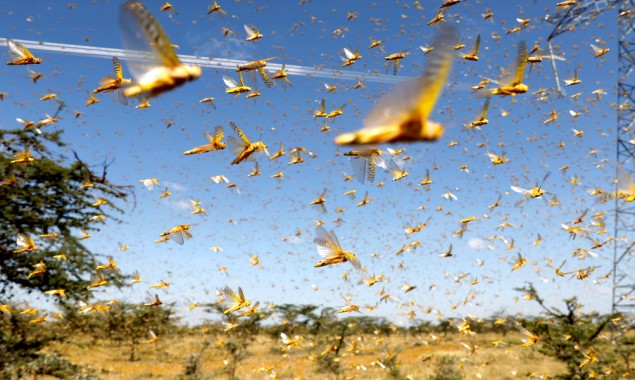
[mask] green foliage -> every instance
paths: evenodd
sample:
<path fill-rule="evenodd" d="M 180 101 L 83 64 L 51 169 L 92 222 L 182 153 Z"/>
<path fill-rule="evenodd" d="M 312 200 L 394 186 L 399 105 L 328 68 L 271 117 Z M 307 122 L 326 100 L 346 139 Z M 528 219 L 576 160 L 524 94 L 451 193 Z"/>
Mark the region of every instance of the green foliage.
<path fill-rule="evenodd" d="M 95 377 L 88 374 L 80 367 L 65 360 L 56 354 L 45 355 L 39 352 L 48 343 L 57 339 L 67 331 L 58 329 L 63 323 L 57 322 L 51 322 L 45 325 L 28 323 L 34 317 L 23 315 L 0 315 L 0 329 L 1 333 L 0 344 L 0 378 L 7 379 L 22 378 L 28 375 L 36 377 L 40 375 L 47 375 L 62 378 L 95 379 Z"/>
<path fill-rule="evenodd" d="M 316 335 L 315 339 L 318 347 L 330 347 L 329 354 L 324 351 L 319 353 L 316 351 L 319 356 L 317 362 L 319 372 L 331 373 L 337 378 L 341 375 L 342 371 L 340 359 L 347 335 L 350 335 L 350 330 L 351 324 L 347 323 L 344 321 L 339 321 L 334 317 L 322 334 Z M 336 336 L 335 332 L 339 333 Z"/>
<path fill-rule="evenodd" d="M 0 298 L 11 297 L 16 288 L 42 292 L 53 289 L 64 289 L 69 299 L 85 299 L 89 298 L 88 278 L 100 261 L 97 255 L 87 249 L 78 237 L 80 228 L 87 231 L 98 230 L 101 222 L 93 217 L 107 213 L 107 209 L 121 211 L 111 200 L 117 198 L 125 198 L 129 192 L 128 188 L 114 185 L 106 179 L 108 164 L 103 163 L 101 175 L 96 173 L 76 156 L 71 160 L 54 152 L 64 147 L 60 139 L 61 131 L 39 135 L 30 131 L 18 130 L 0 130 L 0 178 L 5 180 L 14 178 L 17 183 L 0 186 L 0 212 L 3 216 L 3 222 L 0 226 L 0 260 L 2 267 L 0 274 Z M 17 233 L 27 233 L 36 240 L 39 250 L 15 254 Z M 28 164 L 12 163 L 13 157 L 19 151 L 23 151 L 28 147 L 34 160 Z M 33 271 L 33 266 L 42 261 L 46 264 L 46 273 L 28 279 L 28 274 Z M 120 275 L 114 271 L 108 278 L 111 284 L 122 285 Z M 94 207 L 95 195 L 109 200 L 105 205 Z M 38 239 L 36 235 L 57 233 L 59 237 L 51 239 Z M 65 253 L 67 260 L 55 260 L 52 256 Z M 94 186 L 86 189 L 81 186 L 89 180 Z"/>
<path fill-rule="evenodd" d="M 332 322 L 335 318 L 335 310 L 331 308 L 323 308 L 320 313 L 317 312 L 319 308 L 317 305 L 306 305 L 284 304 L 275 306 L 274 312 L 278 317 L 279 323 L 273 328 L 269 329 L 271 336 L 275 339 L 279 338 L 280 332 L 288 332 L 289 328 L 292 328 L 299 333 L 304 334 L 318 334 L 324 325 Z"/>
<path fill-rule="evenodd" d="M 388 337 L 393 331 L 393 325 L 383 318 L 356 315 L 340 318 L 337 310 L 329 307 L 321 308 L 315 305 L 303 305 L 285 304 L 276 306 L 274 312 L 278 317 L 278 324 L 268 327 L 267 330 L 273 339 L 280 339 L 280 333 L 284 332 L 288 335 L 298 335 L 307 340 L 312 340 L 313 348 L 307 350 L 316 358 L 317 372 L 333 374 L 337 379 L 342 373 L 340 359 L 347 350 L 354 351 L 356 342 L 349 338 L 353 336 L 364 334 L 380 334 Z M 386 355 L 387 367 L 390 376 L 400 377 L 396 356 Z"/>
<path fill-rule="evenodd" d="M 337 310 L 330 307 L 319 308 L 319 306 L 313 305 L 304 305 L 284 304 L 275 306 L 274 312 L 278 317 L 278 324 L 274 325 L 267 329 L 268 333 L 275 339 L 279 338 L 280 332 L 288 332 L 291 330 L 300 335 L 311 335 L 318 337 L 325 332 L 339 331 L 343 325 L 348 325 L 349 334 L 373 333 L 378 329 L 382 334 L 389 335 L 393 331 L 390 323 L 383 318 L 364 316 L 351 316 L 344 318 L 340 318 Z"/>
<path fill-rule="evenodd" d="M 427 380 L 461 380 L 465 378 L 463 372 L 458 369 L 457 364 L 458 359 L 454 356 L 448 355 L 444 355 L 435 360 L 435 373 L 427 377 Z"/>
<path fill-rule="evenodd" d="M 380 361 L 388 372 L 388 379 L 399 379 L 404 378 L 399 368 L 399 362 L 397 358 L 398 354 L 397 352 L 384 352 Z"/>
<path fill-rule="evenodd" d="M 433 330 L 434 327 L 431 321 L 419 320 L 415 320 L 415 324 L 411 325 L 413 326 L 408 327 L 408 331 L 412 336 L 416 336 L 429 333 Z"/>
<path fill-rule="evenodd" d="M 178 321 L 172 304 L 164 304 L 159 307 L 151 307 L 142 305 L 125 303 L 112 303 L 106 311 L 80 314 L 76 307 L 67 307 L 62 321 L 58 322 L 54 329 L 48 329 L 55 331 L 57 341 L 63 341 L 71 336 L 92 337 L 94 344 L 101 340 L 109 339 L 117 345 L 130 344 L 129 361 L 135 361 L 140 359 L 137 352 L 139 345 L 149 341 L 149 331 L 152 330 L 158 337 L 173 333 L 177 330 L 176 324 Z"/>
<path fill-rule="evenodd" d="M 38 375 L 47 375 L 62 379 L 71 378 L 81 380 L 93 380 L 98 378 L 79 367 L 64 359 L 59 354 L 55 353 L 50 355 L 38 355 L 38 357 L 27 365 L 27 372 L 35 377 Z"/>
<path fill-rule="evenodd" d="M 635 353 L 635 337 L 619 337 L 618 339 L 620 344 L 613 353 L 612 360 L 621 364 L 621 368 L 623 368 L 629 371 L 635 371 L 635 369 L 631 365 L 631 358 Z"/>
<path fill-rule="evenodd" d="M 104 163 L 99 175 L 75 155 L 72 160 L 57 153 L 65 147 L 61 139 L 61 131 L 37 134 L 31 130 L 13 130 L 0 130 L 0 212 L 3 216 L 3 222 L 0 226 L 0 304 L 6 304 L 19 293 L 17 288 L 29 293 L 63 289 L 69 301 L 90 298 L 90 292 L 87 288 L 89 275 L 95 273 L 95 267 L 105 261 L 85 247 L 78 236 L 81 229 L 88 231 L 98 230 L 100 221 L 94 217 L 107 214 L 106 207 L 110 210 L 121 211 L 111 200 L 127 198 L 129 188 L 114 185 L 106 179 L 108 164 Z M 45 334 L 33 334 L 34 326 L 28 326 L 22 316 L 10 316 L 3 319 L 3 333 L 0 338 L 0 370 L 10 366 L 22 366 L 24 360 L 35 359 L 37 350 L 46 343 Z M 15 254 L 17 233 L 28 234 L 40 249 Z M 124 276 L 117 272 L 113 271 L 105 276 L 113 286 L 122 286 Z M 33 160 L 27 163 L 12 162 L 18 152 L 28 150 Z M 46 265 L 46 272 L 29 277 L 34 270 L 34 265 Z M 55 296 L 54 300 L 63 308 L 69 308 L 66 299 Z M 108 200 L 103 206 L 92 207 L 97 196 Z M 58 234 L 52 238 L 37 238 L 43 234 Z M 41 357 L 40 364 L 50 363 L 47 358 Z M 55 259 L 55 255 L 64 255 L 66 259 Z M 82 186 L 88 182 L 93 183 L 92 187 Z"/>
<path fill-rule="evenodd" d="M 191 380 L 199 379 L 200 363 L 203 354 L 210 346 L 210 341 L 204 341 L 201 346 L 199 352 L 190 354 L 187 358 L 183 374 L 186 379 Z"/>
<path fill-rule="evenodd" d="M 15 369 L 23 367 L 30 362 L 38 357 L 36 352 L 42 348 L 52 338 L 41 327 L 28 322 L 29 318 L 21 315 L 0 315 L 0 373 L 5 372 L 10 372 Z"/>
<path fill-rule="evenodd" d="M 173 305 L 165 304 L 159 307 L 151 307 L 133 304 L 122 303 L 117 305 L 113 305 L 108 312 L 96 317 L 99 323 L 103 324 L 104 328 L 100 330 L 96 330 L 97 335 L 106 332 L 106 336 L 115 341 L 122 342 L 127 341 L 131 346 L 129 360 L 134 361 L 139 359 L 137 355 L 137 349 L 139 344 L 148 339 L 149 329 L 159 336 L 169 333 L 174 327 L 175 322 Z M 96 318 L 93 316 L 84 316 L 87 318 Z"/>
<path fill-rule="evenodd" d="M 257 312 L 245 317 L 239 317 L 231 313 L 225 314 L 221 305 L 216 304 L 206 305 L 210 311 L 219 314 L 226 326 L 234 326 L 226 330 L 226 338 L 219 339 L 219 346 L 225 357 L 225 365 L 223 371 L 227 378 L 231 380 L 237 379 L 236 372 L 243 360 L 249 356 L 249 346 L 254 343 L 257 337 L 261 332 L 261 322 L 268 317 L 268 313 Z"/>
<path fill-rule="evenodd" d="M 628 369 L 628 360 L 625 368 L 617 359 L 616 348 L 623 349 L 624 338 L 620 338 L 613 344 L 600 339 L 601 335 L 618 315 L 601 316 L 595 313 L 586 314 L 582 312 L 582 305 L 574 298 L 564 299 L 566 310 L 546 305 L 532 283 L 528 285 L 515 290 L 525 293 L 526 297 L 539 304 L 548 318 L 547 320 L 540 318 L 525 322 L 527 328 L 541 338 L 539 352 L 563 362 L 566 364 L 568 372 L 558 375 L 558 379 L 571 379 L 581 380 L 595 378 L 597 373 L 606 372 L 619 373 Z"/>
<path fill-rule="evenodd" d="M 338 357 L 334 355 L 319 355 L 316 360 L 317 370 L 320 373 L 331 373 L 337 378 L 340 376 L 342 371 L 340 362 Z"/>

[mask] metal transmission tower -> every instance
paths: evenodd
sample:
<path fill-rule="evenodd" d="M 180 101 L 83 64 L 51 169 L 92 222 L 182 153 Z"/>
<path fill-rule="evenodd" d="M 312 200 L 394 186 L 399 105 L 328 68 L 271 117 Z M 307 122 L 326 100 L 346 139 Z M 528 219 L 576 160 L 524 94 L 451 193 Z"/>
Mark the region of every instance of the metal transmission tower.
<path fill-rule="evenodd" d="M 617 7 L 618 45 L 617 112 L 617 168 L 621 167 L 631 178 L 635 178 L 635 146 L 628 142 L 633 140 L 635 129 L 635 7 L 635 0 L 623 0 L 601 1 L 585 0 L 567 11 L 558 18 L 550 18 L 549 21 L 555 24 L 555 28 L 548 38 L 549 52 L 553 55 L 551 40 L 568 31 L 573 30 L 580 24 L 590 22 L 604 10 Z M 613 267 L 612 312 L 628 312 L 635 309 L 635 259 L 632 254 L 635 247 L 635 206 L 616 196 Z M 554 59 L 552 60 L 557 89 L 562 94 Z"/>
<path fill-rule="evenodd" d="M 550 56 L 555 56 L 552 45 L 552 40 L 565 32 L 572 31 L 579 25 L 590 22 L 605 10 L 616 6 L 616 4 L 622 2 L 621 0 L 584 0 L 569 8 L 556 16 L 547 16 L 544 20 L 555 25 L 554 29 L 547 39 Z M 556 60 L 551 59 L 554 76 L 556 83 L 557 92 L 555 96 L 562 97 L 565 93 L 564 89 L 561 87 L 556 64 Z"/>
<path fill-rule="evenodd" d="M 635 0 L 620 0 L 618 4 L 618 29 L 619 35 L 618 46 L 617 111 L 617 166 L 623 168 L 633 179 L 635 172 L 635 146 L 628 142 L 633 140 L 635 121 L 635 18 Z M 635 258 L 632 251 L 635 246 L 635 206 L 630 206 L 630 203 L 616 197 L 615 220 L 615 245 L 613 265 L 613 289 L 612 312 L 632 312 L 635 308 Z"/>

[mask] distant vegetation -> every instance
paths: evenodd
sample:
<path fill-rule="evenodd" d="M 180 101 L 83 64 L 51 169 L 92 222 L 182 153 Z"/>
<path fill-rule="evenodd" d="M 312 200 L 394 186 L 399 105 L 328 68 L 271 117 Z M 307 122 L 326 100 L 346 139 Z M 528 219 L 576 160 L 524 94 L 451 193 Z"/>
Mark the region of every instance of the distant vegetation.
<path fill-rule="evenodd" d="M 405 350 L 432 349 L 415 360 L 431 367 L 429 379 L 463 379 L 467 363 L 478 360 L 479 352 L 496 347 L 512 348 L 523 355 L 536 373 L 541 373 L 542 365 L 535 355 L 539 353 L 563 363 L 557 379 L 626 378 L 633 373 L 631 360 L 635 350 L 635 332 L 627 327 L 621 317 L 585 314 L 575 299 L 565 300 L 566 312 L 545 304 L 532 286 L 519 289 L 545 308 L 545 317 L 517 318 L 510 316 L 495 316 L 485 319 L 443 319 L 435 323 L 419 320 L 406 327 L 399 327 L 384 319 L 361 315 L 342 318 L 336 309 L 318 307 L 314 305 L 277 305 L 244 317 L 225 314 L 219 304 L 200 305 L 210 313 L 210 321 L 200 326 L 185 327 L 178 324 L 172 305 L 153 307 L 125 304 L 113 304 L 107 311 L 78 314 L 77 308 L 68 308 L 61 319 L 40 324 L 28 323 L 29 318 L 21 315 L 6 315 L 0 319 L 3 378 L 17 378 L 29 375 L 50 375 L 62 378 L 101 378 L 100 374 L 73 363 L 66 351 L 67 347 L 76 346 L 87 355 L 100 346 L 117 353 L 121 361 L 137 362 L 152 354 L 154 360 L 173 358 L 166 350 L 175 342 L 196 341 L 179 352 L 181 377 L 192 379 L 218 378 L 238 379 L 243 367 L 266 345 L 265 354 L 274 359 L 260 370 L 272 374 L 285 368 L 285 359 L 308 357 L 313 363 L 310 369 L 324 378 L 343 379 L 358 371 L 378 371 L 387 379 L 421 378 L 403 369 L 401 360 L 412 362 L 413 358 L 401 354 Z M 345 363 L 372 354 L 371 365 L 357 364 L 355 370 Z M 445 354 L 444 341 L 462 345 L 457 354 Z M 536 344 L 528 344 L 528 337 L 519 333 L 523 327 L 538 337 Z M 218 363 L 218 369 L 209 370 L 209 361 Z M 149 334 L 150 329 L 157 336 L 156 342 Z M 102 369 L 104 378 L 108 378 L 108 369 Z M 609 340 L 612 328 L 615 340 Z M 501 349 L 499 360 L 505 357 Z"/>

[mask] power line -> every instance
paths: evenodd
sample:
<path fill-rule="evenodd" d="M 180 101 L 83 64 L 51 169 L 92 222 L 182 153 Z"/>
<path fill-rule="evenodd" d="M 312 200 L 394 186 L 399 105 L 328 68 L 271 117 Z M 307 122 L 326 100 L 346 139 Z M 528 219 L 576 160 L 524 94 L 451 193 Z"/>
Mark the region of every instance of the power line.
<path fill-rule="evenodd" d="M 22 44 L 31 50 L 47 51 L 64 54 L 78 55 L 110 59 L 115 56 L 130 60 L 141 60 L 149 58 L 149 53 L 144 52 L 102 47 L 67 44 L 16 39 L 15 41 Z M 355 71 L 349 71 L 285 64 L 285 70 L 288 75 L 357 81 L 358 80 L 384 84 L 395 84 L 409 78 L 401 76 L 396 76 Z M 189 55 L 178 55 L 183 64 L 191 64 L 203 67 L 230 70 L 235 70 L 236 66 L 245 64 L 249 61 L 207 57 L 200 57 Z M 274 71 L 282 69 L 282 64 L 268 63 L 267 67 Z M 8 39 L 0 38 L 0 43 L 6 45 Z"/>

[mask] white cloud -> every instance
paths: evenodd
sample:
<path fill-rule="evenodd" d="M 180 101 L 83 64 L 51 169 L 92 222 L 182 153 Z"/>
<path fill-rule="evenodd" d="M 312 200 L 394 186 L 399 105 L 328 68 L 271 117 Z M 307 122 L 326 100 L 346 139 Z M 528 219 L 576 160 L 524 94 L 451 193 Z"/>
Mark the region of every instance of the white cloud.
<path fill-rule="evenodd" d="M 179 209 L 189 209 L 191 208 L 191 204 L 189 200 L 179 200 L 171 204 L 174 208 Z"/>
<path fill-rule="evenodd" d="M 303 242 L 305 240 L 300 236 L 295 235 L 293 236 L 287 237 L 285 241 L 292 244 L 298 244 Z"/>
<path fill-rule="evenodd" d="M 186 187 L 178 183 L 176 183 L 168 181 L 164 181 L 164 185 L 168 187 L 170 190 L 181 191 L 185 191 L 186 189 Z"/>
<path fill-rule="evenodd" d="M 471 238 L 468 242 L 468 244 L 469 248 L 477 250 L 481 250 L 489 248 L 488 247 L 488 245 L 486 241 L 480 238 Z"/>
<path fill-rule="evenodd" d="M 236 35 L 229 35 L 225 37 L 219 38 L 197 34 L 193 34 L 187 33 L 188 42 L 195 47 L 196 55 L 200 57 L 231 58 L 241 60 L 245 60 L 249 58 L 253 58 L 253 54 L 257 51 L 255 44 L 247 42 Z"/>

